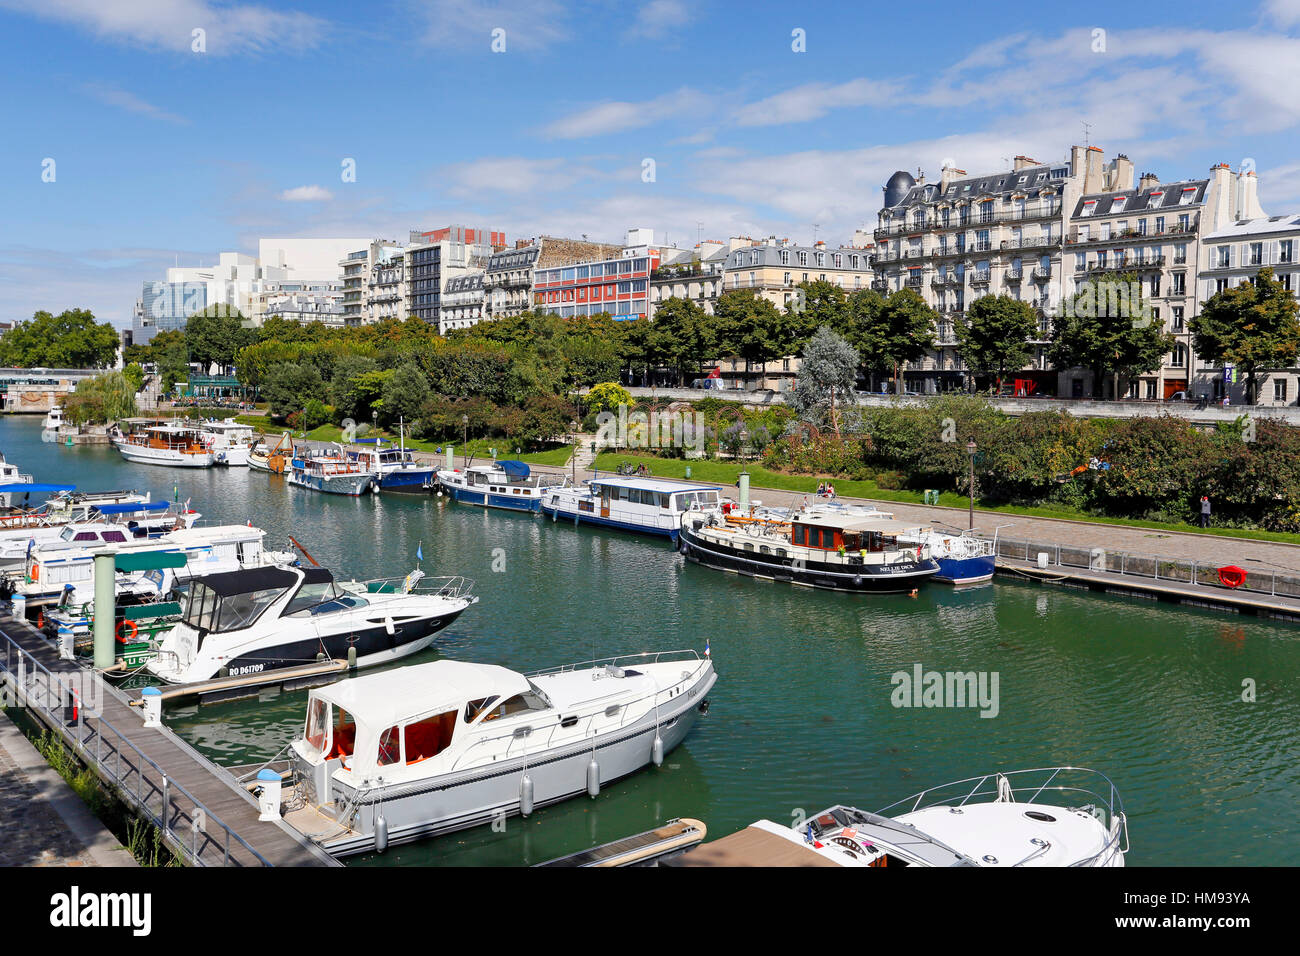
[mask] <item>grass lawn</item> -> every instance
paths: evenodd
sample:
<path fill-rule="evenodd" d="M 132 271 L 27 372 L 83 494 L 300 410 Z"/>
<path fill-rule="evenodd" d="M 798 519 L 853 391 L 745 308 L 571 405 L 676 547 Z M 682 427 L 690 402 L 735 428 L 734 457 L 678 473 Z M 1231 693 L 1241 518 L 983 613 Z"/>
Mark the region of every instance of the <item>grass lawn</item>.
<path fill-rule="evenodd" d="M 666 478 L 684 478 L 687 466 L 691 467 L 691 480 L 734 486 L 743 467 L 750 473 L 752 487 L 814 494 L 820 481 L 831 480 L 838 496 L 924 504 L 921 491 L 882 489 L 873 481 L 860 481 L 824 476 L 792 475 L 767 469 L 756 463 L 737 463 L 702 459 L 689 461 L 621 452 L 602 452 L 594 464 L 600 471 L 614 472 L 622 462 L 646 463 L 653 475 Z M 976 509 L 1011 515 L 1052 518 L 1139 528 L 1208 534 L 1226 537 L 1300 544 L 1300 535 L 1256 530 L 1212 527 L 1205 529 L 1189 524 L 1097 516 L 1077 511 L 1061 505 L 1023 506 L 984 502 L 976 498 Z M 967 509 L 969 501 L 964 495 L 945 491 L 940 494 L 939 505 Z"/>
<path fill-rule="evenodd" d="M 512 458 L 531 464 L 561 466 L 568 462 L 571 454 L 571 445 L 556 443 L 537 452 L 513 454 L 515 446 L 509 439 L 474 439 L 465 446 L 454 443 L 456 458 L 460 463 L 471 453 L 478 463 L 494 459 L 493 450 L 496 458 Z M 316 428 L 306 434 L 306 439 L 317 442 L 342 442 L 342 429 L 339 425 L 327 424 Z M 291 431 L 295 436 L 299 434 L 284 426 L 271 424 L 267 418 L 256 416 L 237 416 L 238 421 L 258 427 L 269 436 Z M 440 455 L 446 446 L 442 443 L 414 439 L 408 436 L 404 444 L 407 450 Z M 396 445 L 400 436 L 382 429 L 370 429 L 363 438 L 379 437 Z"/>

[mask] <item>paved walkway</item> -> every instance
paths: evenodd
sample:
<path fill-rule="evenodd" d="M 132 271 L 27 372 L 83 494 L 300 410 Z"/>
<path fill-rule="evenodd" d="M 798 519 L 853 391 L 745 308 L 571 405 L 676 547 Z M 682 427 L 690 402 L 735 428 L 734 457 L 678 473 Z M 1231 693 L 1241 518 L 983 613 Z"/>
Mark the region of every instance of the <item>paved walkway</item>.
<path fill-rule="evenodd" d="M 0 820 L 4 821 L 5 837 L 0 843 L 0 866 L 137 866 L 133 857 L 104 827 L 81 799 L 30 743 L 24 735 L 4 714 L 0 712 Z"/>

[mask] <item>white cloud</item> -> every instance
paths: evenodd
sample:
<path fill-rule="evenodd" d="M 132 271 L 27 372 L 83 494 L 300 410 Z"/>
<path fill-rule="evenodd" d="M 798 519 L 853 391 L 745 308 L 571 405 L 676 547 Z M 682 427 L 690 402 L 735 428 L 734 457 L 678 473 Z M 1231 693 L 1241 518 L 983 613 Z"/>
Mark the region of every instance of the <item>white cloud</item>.
<path fill-rule="evenodd" d="M 1269 20 L 1284 28 L 1295 26 L 1300 23 L 1300 0 L 1265 0 L 1262 6 L 1262 11 Z"/>
<path fill-rule="evenodd" d="M 156 119 L 178 124 L 188 124 L 189 120 L 181 116 L 164 110 L 125 90 L 112 86 L 87 83 L 82 88 L 86 93 L 105 104 Z"/>
<path fill-rule="evenodd" d="M 897 83 L 863 78 L 839 84 L 813 83 L 796 87 L 744 106 L 736 113 L 736 123 L 741 126 L 762 126 L 811 121 L 821 117 L 834 109 L 872 105 L 894 105 L 889 102 L 899 91 Z"/>
<path fill-rule="evenodd" d="M 423 37 L 426 43 L 434 47 L 486 51 L 491 49 L 494 29 L 505 30 L 505 56 L 513 50 L 533 51 L 541 50 L 569 39 L 570 33 L 567 23 L 570 7 L 556 0 L 497 0 L 490 2 L 475 0 L 428 0 L 418 5 L 427 24 Z"/>
<path fill-rule="evenodd" d="M 279 199 L 291 202 L 312 202 L 329 200 L 333 198 L 333 194 L 321 186 L 313 184 L 288 189 L 279 194 Z"/>
<path fill-rule="evenodd" d="M 593 105 L 548 124 L 541 130 L 544 136 L 557 139 L 572 139 L 603 135 L 649 126 L 669 119 L 684 120 L 697 116 L 711 106 L 711 98 L 687 86 L 647 101 L 608 101 Z"/>
<path fill-rule="evenodd" d="M 681 0 L 651 0 L 642 5 L 638 11 L 635 22 L 628 32 L 628 36 L 652 39 L 663 39 L 676 30 L 688 30 L 691 17 L 691 11 L 687 4 Z"/>
<path fill-rule="evenodd" d="M 272 49 L 305 50 L 316 46 L 328 31 L 326 23 L 315 16 L 295 11 L 279 11 L 251 4 L 217 5 L 201 0 L 0 0 L 0 7 L 73 26 L 103 38 L 176 52 L 192 53 L 193 30 L 204 29 L 205 55 L 217 56 L 268 51 Z"/>

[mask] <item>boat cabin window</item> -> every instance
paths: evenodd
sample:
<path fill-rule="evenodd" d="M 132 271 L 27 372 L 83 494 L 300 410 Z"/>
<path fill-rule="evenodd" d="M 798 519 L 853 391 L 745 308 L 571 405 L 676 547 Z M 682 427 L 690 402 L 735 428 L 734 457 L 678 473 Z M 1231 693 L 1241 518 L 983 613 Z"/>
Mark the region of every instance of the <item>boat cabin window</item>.
<path fill-rule="evenodd" d="M 109 530 L 102 533 L 102 538 L 103 542 L 120 543 L 127 541 L 126 536 L 123 532 L 115 530 Z"/>
<path fill-rule="evenodd" d="M 455 730 L 457 711 L 453 710 L 425 718 L 419 721 L 407 724 L 403 729 L 403 741 L 406 764 L 411 765 L 438 755 L 450 745 Z"/>
<path fill-rule="evenodd" d="M 218 633 L 240 630 L 249 627 L 283 592 L 283 588 L 267 588 L 244 593 L 221 595 L 200 580 L 194 583 L 183 620 L 188 625 L 202 631 Z"/>
<path fill-rule="evenodd" d="M 530 692 L 515 695 L 498 705 L 493 706 L 483 717 L 483 722 L 492 721 L 530 711 L 545 710 L 548 705 L 540 697 Z"/>
<path fill-rule="evenodd" d="M 329 705 L 323 699 L 316 698 L 311 700 L 309 705 L 306 726 L 304 735 L 307 744 L 319 753 L 323 751 L 326 745 L 328 732 Z"/>
<path fill-rule="evenodd" d="M 715 489 L 698 491 L 678 493 L 674 496 L 677 511 L 687 511 L 702 508 L 716 507 L 719 502 L 719 492 Z"/>
<path fill-rule="evenodd" d="M 282 616 L 286 616 L 311 609 L 342 596 L 332 580 L 317 582 L 304 582 L 286 608 Z"/>
<path fill-rule="evenodd" d="M 484 710 L 489 708 L 500 699 L 496 696 L 490 696 L 470 702 L 466 705 L 464 719 L 465 723 L 472 723 Z"/>
<path fill-rule="evenodd" d="M 332 727 L 330 722 L 332 705 L 323 699 L 315 698 L 310 700 L 304 737 L 308 745 L 327 759 L 351 756 L 355 748 L 356 725 L 350 714 L 339 707 Z"/>
<path fill-rule="evenodd" d="M 384 731 L 379 740 L 377 765 L 382 766 L 394 764 L 401 761 L 399 729 L 396 725 Z"/>
<path fill-rule="evenodd" d="M 335 721 L 333 726 L 329 751 L 326 755 L 326 759 L 350 757 L 354 753 L 356 738 L 356 726 L 355 721 L 350 714 L 341 708 L 338 708 Z"/>

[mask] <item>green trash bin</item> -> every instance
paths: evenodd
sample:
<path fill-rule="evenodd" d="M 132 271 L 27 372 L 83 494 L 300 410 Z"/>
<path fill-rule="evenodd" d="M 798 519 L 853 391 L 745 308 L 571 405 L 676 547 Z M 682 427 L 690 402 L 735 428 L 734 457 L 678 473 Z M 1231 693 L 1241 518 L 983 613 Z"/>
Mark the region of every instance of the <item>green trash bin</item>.
<path fill-rule="evenodd" d="M 686 464 L 685 469 L 685 478 L 690 480 L 692 473 L 691 466 Z"/>

